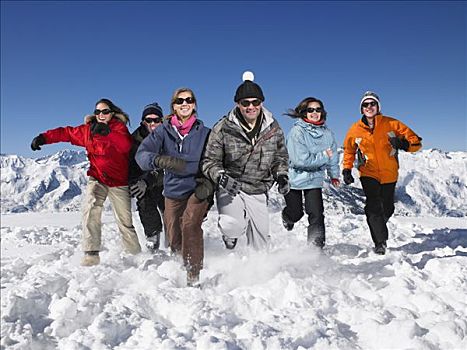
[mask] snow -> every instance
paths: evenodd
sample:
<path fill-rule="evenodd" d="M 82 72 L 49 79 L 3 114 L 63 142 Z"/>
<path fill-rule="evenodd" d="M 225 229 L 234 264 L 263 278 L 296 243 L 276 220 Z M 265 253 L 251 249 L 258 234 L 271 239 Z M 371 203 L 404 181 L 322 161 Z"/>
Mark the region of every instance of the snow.
<path fill-rule="evenodd" d="M 251 251 L 242 238 L 234 251 L 224 249 L 217 226 L 217 211 L 214 205 L 203 225 L 205 236 L 205 266 L 201 274 L 202 289 L 186 287 L 186 277 L 181 260 L 163 249 L 156 255 L 145 250 L 135 257 L 123 253 L 116 223 L 111 211 L 105 210 L 103 220 L 103 248 L 100 265 L 88 268 L 80 267 L 81 214 L 69 204 L 79 205 L 80 193 L 69 202 L 51 191 L 36 198 L 23 213 L 10 209 L 21 205 L 25 182 L 14 182 L 13 172 L 8 172 L 8 185 L 2 172 L 1 262 L 1 349 L 326 349 L 467 349 L 467 286 L 466 153 L 430 150 L 402 159 L 396 214 L 389 222 L 390 239 L 386 256 L 374 255 L 364 214 L 358 209 L 361 204 L 359 184 L 337 190 L 326 187 L 326 211 L 327 245 L 323 251 L 306 245 L 306 217 L 290 233 L 282 227 L 279 213 L 284 203 L 275 188 L 271 193 L 270 217 L 272 248 L 268 251 Z M 58 168 L 77 179 L 86 172 L 81 160 L 68 155 L 69 163 L 64 165 L 61 155 L 42 159 L 43 172 L 37 172 L 37 161 L 13 156 L 2 156 L 2 171 L 6 162 L 22 169 L 22 176 L 40 182 Z M 140 241 L 144 242 L 142 226 L 135 211 L 133 218 Z M 4 200 L 4 188 L 8 190 L 8 201 Z"/>

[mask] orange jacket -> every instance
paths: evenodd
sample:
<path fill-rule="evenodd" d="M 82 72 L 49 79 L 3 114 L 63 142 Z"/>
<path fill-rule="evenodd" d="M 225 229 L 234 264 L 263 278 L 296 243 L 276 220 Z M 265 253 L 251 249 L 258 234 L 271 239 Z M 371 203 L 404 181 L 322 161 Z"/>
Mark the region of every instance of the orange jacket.
<path fill-rule="evenodd" d="M 398 178 L 398 170 L 399 166 L 397 157 L 397 153 L 390 144 L 389 139 L 391 136 L 404 137 L 409 143 L 408 152 L 416 152 L 422 147 L 421 142 L 421 138 L 403 123 L 393 118 L 381 115 L 377 115 L 374 119 L 375 124 L 373 130 L 361 120 L 353 124 L 348 131 L 344 141 L 344 150 L 343 169 L 352 169 L 357 153 L 360 152 L 358 168 L 360 173 L 360 177 L 371 177 L 383 184 L 396 182 Z"/>

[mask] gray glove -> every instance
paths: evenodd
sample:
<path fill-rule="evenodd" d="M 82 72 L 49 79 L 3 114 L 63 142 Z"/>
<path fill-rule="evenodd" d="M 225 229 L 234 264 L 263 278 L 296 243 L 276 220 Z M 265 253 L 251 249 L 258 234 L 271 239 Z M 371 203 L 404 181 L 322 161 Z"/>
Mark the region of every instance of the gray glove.
<path fill-rule="evenodd" d="M 201 177 L 196 179 L 197 187 L 196 185 L 195 192 L 194 192 L 197 199 L 201 201 L 203 201 L 207 199 L 214 194 L 214 184 L 208 179 L 204 177 Z"/>
<path fill-rule="evenodd" d="M 145 181 L 144 180 L 140 180 L 135 183 L 129 186 L 130 190 L 130 193 L 132 197 L 136 197 L 139 200 L 143 197 L 146 191 L 147 187 L 147 185 Z"/>
<path fill-rule="evenodd" d="M 241 184 L 233 178 L 228 175 L 224 173 L 222 173 L 220 177 L 218 182 L 220 187 L 227 191 L 230 195 L 235 196 L 240 192 Z"/>
<path fill-rule="evenodd" d="M 157 157 L 156 157 L 154 161 L 155 165 L 160 168 L 170 170 L 170 171 L 181 172 L 185 170 L 186 165 L 186 161 L 180 158 L 165 155 L 161 155 Z"/>

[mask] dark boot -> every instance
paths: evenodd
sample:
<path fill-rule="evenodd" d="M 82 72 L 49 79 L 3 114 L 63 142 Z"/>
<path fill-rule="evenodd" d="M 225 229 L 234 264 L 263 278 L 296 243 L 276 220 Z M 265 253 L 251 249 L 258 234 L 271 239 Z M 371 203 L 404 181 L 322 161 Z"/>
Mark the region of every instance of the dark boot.
<path fill-rule="evenodd" d="M 281 215 L 282 219 L 282 222 L 284 227 L 287 231 L 291 231 L 293 228 L 294 227 L 294 223 L 289 220 L 285 217 L 283 211 Z"/>
<path fill-rule="evenodd" d="M 199 275 L 199 271 L 198 273 L 191 271 L 187 271 L 187 286 L 189 287 L 200 288 Z"/>
<path fill-rule="evenodd" d="M 312 244 L 322 249 L 325 245 L 325 233 L 324 228 L 320 227 L 318 228 L 310 226 L 308 228 L 307 240 L 309 244 Z"/>
<path fill-rule="evenodd" d="M 149 251 L 154 252 L 158 250 L 160 245 L 160 231 L 154 231 L 152 235 L 146 238 L 146 247 L 147 247 Z"/>
<path fill-rule="evenodd" d="M 385 255 L 386 251 L 386 246 L 387 248 L 386 242 L 383 242 L 376 244 L 374 250 L 375 253 L 381 255 Z"/>
<path fill-rule="evenodd" d="M 224 242 L 226 248 L 232 250 L 230 249 L 234 249 L 237 243 L 237 238 L 230 238 L 226 236 L 223 235 L 222 238 Z"/>

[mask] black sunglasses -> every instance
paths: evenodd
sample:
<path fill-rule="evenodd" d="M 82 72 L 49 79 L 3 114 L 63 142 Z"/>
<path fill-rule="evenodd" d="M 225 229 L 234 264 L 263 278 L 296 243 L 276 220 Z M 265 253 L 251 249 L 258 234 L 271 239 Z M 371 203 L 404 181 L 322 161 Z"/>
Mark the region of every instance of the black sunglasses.
<path fill-rule="evenodd" d="M 370 102 L 366 102 L 362 103 L 362 107 L 366 108 L 370 106 L 374 107 L 375 105 L 376 107 L 377 103 L 376 101 L 372 101 Z"/>
<path fill-rule="evenodd" d="M 144 121 L 149 124 L 154 123 L 161 123 L 163 121 L 162 118 L 159 117 L 155 118 L 148 118 L 150 117 L 146 118 L 145 117 Z"/>
<path fill-rule="evenodd" d="M 243 107 L 247 107 L 251 104 L 256 107 L 259 106 L 262 102 L 261 100 L 257 99 L 251 101 L 249 100 L 241 100 L 240 103 Z"/>
<path fill-rule="evenodd" d="M 177 98 L 174 100 L 174 104 L 181 105 L 182 105 L 184 101 L 188 104 L 191 104 L 195 103 L 195 99 L 192 97 L 189 97 L 185 98 Z"/>
<path fill-rule="evenodd" d="M 312 113 L 316 111 L 317 113 L 321 113 L 322 112 L 322 108 L 321 107 L 313 108 L 308 107 L 307 109 L 306 107 L 306 112 L 308 113 Z"/>
<path fill-rule="evenodd" d="M 95 109 L 94 111 L 94 115 L 96 115 L 96 116 L 102 113 L 102 114 L 107 115 L 111 113 L 113 111 L 110 109 L 102 109 L 104 110 Z"/>

